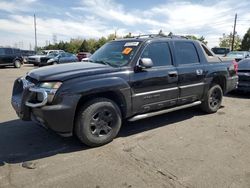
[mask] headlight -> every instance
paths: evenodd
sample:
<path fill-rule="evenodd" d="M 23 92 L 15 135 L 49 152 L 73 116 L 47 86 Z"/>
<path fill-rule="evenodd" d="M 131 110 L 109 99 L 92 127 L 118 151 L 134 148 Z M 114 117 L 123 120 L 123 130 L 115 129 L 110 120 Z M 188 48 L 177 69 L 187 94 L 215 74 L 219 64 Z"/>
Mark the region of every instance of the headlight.
<path fill-rule="evenodd" d="M 61 87 L 62 82 L 43 82 L 39 84 L 40 89 L 41 88 L 50 89 L 59 89 L 60 85 Z"/>
<path fill-rule="evenodd" d="M 38 87 L 43 89 L 47 92 L 48 96 L 48 103 L 52 103 L 54 97 L 56 92 L 60 87 L 62 83 L 63 82 L 43 82 L 39 84 Z M 37 96 L 37 100 L 40 101 L 42 96 L 39 96 L 39 93 Z"/>

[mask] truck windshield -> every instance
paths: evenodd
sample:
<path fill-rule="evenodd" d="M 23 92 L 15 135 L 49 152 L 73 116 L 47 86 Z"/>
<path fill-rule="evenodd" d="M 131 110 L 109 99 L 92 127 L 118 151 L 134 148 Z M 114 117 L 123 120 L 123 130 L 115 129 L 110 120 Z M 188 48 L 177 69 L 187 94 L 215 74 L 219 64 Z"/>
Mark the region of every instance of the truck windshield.
<path fill-rule="evenodd" d="M 97 50 L 89 59 L 90 62 L 104 64 L 109 65 L 115 67 L 119 67 L 127 65 L 131 60 L 135 54 L 135 53 L 138 48 L 140 44 L 140 42 L 136 41 L 113 41 L 108 43 L 107 43 Z"/>
<path fill-rule="evenodd" d="M 38 54 L 36 55 L 47 55 L 46 51 L 40 51 L 36 53 Z"/>

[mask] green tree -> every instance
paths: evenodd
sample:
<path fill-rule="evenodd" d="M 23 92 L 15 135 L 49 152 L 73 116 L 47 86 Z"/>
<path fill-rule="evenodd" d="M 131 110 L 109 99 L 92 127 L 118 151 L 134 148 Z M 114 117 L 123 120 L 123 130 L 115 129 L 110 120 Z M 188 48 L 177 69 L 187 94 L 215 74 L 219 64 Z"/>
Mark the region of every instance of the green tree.
<path fill-rule="evenodd" d="M 164 36 L 162 37 L 166 36 L 164 32 L 163 32 L 161 29 L 158 33 L 159 36 Z"/>
<path fill-rule="evenodd" d="M 89 50 L 89 48 L 88 43 L 86 39 L 84 39 L 79 49 L 79 51 L 84 52 L 88 52 Z"/>
<path fill-rule="evenodd" d="M 132 36 L 131 32 L 128 33 L 128 34 L 123 37 L 124 38 L 131 38 Z"/>
<path fill-rule="evenodd" d="M 207 45 L 208 42 L 206 41 L 204 36 L 198 37 L 197 37 L 194 35 L 188 35 L 184 36 L 186 37 L 193 40 L 198 40 L 206 45 Z"/>
<path fill-rule="evenodd" d="M 229 35 L 225 34 L 222 34 L 224 35 L 220 38 L 219 39 L 220 41 L 219 46 L 222 47 L 231 48 L 232 41 L 233 35 L 231 32 Z M 235 35 L 234 48 L 234 50 L 239 50 L 241 46 L 241 39 L 239 35 Z"/>
<path fill-rule="evenodd" d="M 171 31 L 170 31 L 168 35 L 166 36 L 170 36 L 170 37 L 174 35 Z"/>
<path fill-rule="evenodd" d="M 250 27 L 247 32 L 244 36 L 241 44 L 241 50 L 244 50 L 249 51 L 250 49 Z"/>

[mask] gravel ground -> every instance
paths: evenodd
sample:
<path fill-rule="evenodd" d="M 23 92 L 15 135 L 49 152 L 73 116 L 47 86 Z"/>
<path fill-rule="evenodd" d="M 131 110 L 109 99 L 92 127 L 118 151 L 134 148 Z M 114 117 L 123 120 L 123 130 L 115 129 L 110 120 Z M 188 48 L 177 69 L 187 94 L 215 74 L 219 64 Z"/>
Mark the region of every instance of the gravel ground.
<path fill-rule="evenodd" d="M 75 138 L 63 138 L 30 122 L 24 122 L 18 119 L 10 104 L 11 90 L 15 79 L 34 68 L 26 64 L 21 69 L 5 68 L 0 69 L 0 159 L 0 187 L 79 187 L 101 188 L 134 187 L 154 187 L 201 188 L 205 187 L 218 188 L 250 188 L 250 99 L 249 94 L 231 94 L 224 99 L 222 108 L 215 114 L 208 115 L 200 112 L 198 108 L 191 108 L 131 123 L 125 123 L 118 137 L 110 144 L 97 148 L 89 148 L 83 145 Z"/>

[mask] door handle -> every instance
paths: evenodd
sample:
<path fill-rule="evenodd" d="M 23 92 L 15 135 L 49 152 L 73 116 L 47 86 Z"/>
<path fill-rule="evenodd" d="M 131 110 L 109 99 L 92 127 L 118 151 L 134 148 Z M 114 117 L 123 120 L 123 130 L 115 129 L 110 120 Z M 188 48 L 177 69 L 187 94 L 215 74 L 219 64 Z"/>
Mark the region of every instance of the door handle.
<path fill-rule="evenodd" d="M 178 76 L 178 72 L 176 71 L 171 71 L 169 72 L 168 73 L 169 77 L 177 77 Z"/>

